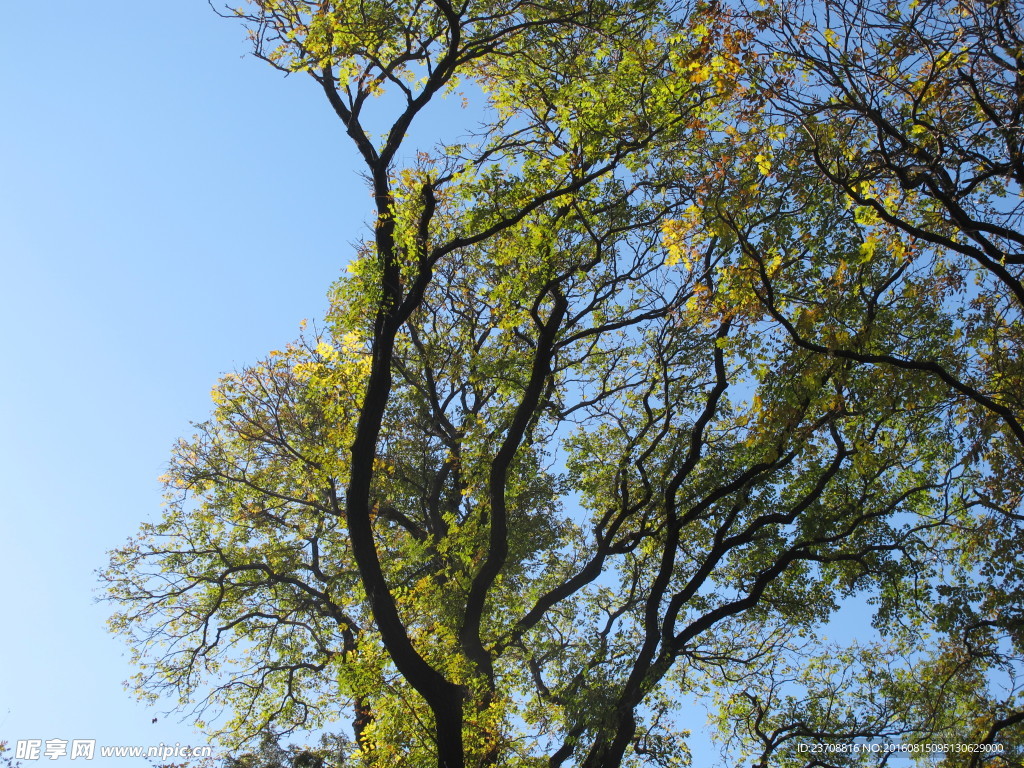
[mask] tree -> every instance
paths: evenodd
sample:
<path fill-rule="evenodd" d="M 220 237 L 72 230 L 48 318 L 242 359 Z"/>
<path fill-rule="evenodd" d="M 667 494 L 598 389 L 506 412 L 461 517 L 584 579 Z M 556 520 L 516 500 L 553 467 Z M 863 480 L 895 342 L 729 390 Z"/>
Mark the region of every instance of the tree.
<path fill-rule="evenodd" d="M 266 730 L 260 734 L 257 750 L 234 756 L 229 756 L 222 761 L 223 768 L 342 768 L 344 751 L 345 737 L 324 735 L 318 748 L 302 747 L 291 744 L 282 746 L 278 735 L 271 730 Z"/>
<path fill-rule="evenodd" d="M 748 17 L 717 4 L 676 7 L 650 2 L 446 3 L 253 2 L 235 13 L 249 24 L 256 55 L 285 71 L 305 71 L 318 81 L 364 163 L 376 207 L 373 234 L 334 289 L 326 325 L 217 384 L 214 415 L 173 453 L 165 517 L 113 554 L 104 578 L 122 608 L 112 621 L 136 650 L 143 692 L 176 691 L 184 704 L 228 710 L 223 736 L 252 740 L 267 728 L 322 728 L 348 711 L 353 735 L 344 759 L 366 765 L 674 766 L 687 760 L 675 703 L 718 696 L 722 728 L 762 761 L 796 765 L 798 739 L 867 736 L 1017 738 L 1017 691 L 992 699 L 990 671 L 1015 669 L 1018 590 L 1014 568 L 976 569 L 977 558 L 1010 554 L 1018 539 L 1019 480 L 1001 475 L 1021 412 L 1013 396 L 992 386 L 1013 379 L 1013 322 L 955 318 L 948 297 L 967 273 L 953 246 L 916 236 L 850 194 L 823 148 L 843 145 L 845 118 L 802 133 L 775 114 L 826 122 L 787 88 L 794 59 L 758 57 L 767 10 Z M 482 106 L 480 131 L 396 167 L 430 100 L 459 87 Z M 882 633 L 875 644 L 835 649 L 821 634 L 844 598 L 875 598 Z M 908 191 L 907 216 L 928 217 L 934 203 Z M 976 294 L 996 304 L 1006 282 L 994 279 Z M 981 700 L 993 715 L 982 723 L 970 709 Z M 364 127 L 390 123 L 378 143 Z M 1000 360 L 986 333 L 998 325 Z M 910 665 L 928 672 L 915 690 Z"/>
<path fill-rule="evenodd" d="M 915 633 L 927 625 L 944 637 L 930 662 L 919 657 L 913 692 L 895 679 L 882 709 L 900 715 L 927 708 L 938 731 L 982 741 L 1013 740 L 1024 716 L 1015 683 L 1021 672 L 1020 605 L 1019 533 L 1024 432 L 1022 428 L 1021 330 L 1020 185 L 1020 9 L 1008 3 L 942 3 L 923 1 L 909 5 L 865 2 L 765 3 L 746 17 L 759 31 L 756 48 L 770 64 L 770 97 L 761 115 L 730 135 L 724 143 L 759 159 L 757 173 L 733 167 L 688 184 L 700 200 L 694 215 L 665 223 L 670 246 L 682 252 L 716 232 L 732 249 L 724 269 L 732 289 L 717 312 L 739 305 L 809 353 L 874 372 L 882 382 L 912 378 L 921 392 L 904 401 L 908 409 L 934 408 L 943 411 L 957 468 L 961 510 L 957 524 L 936 526 L 929 538 L 928 558 L 944 566 L 914 570 L 912 584 L 879 595 L 879 621 L 908 617 L 907 603 L 918 603 Z M 795 722 L 814 722 L 762 682 L 744 707 L 759 731 L 772 719 L 779 735 Z M 873 663 L 874 684 L 848 678 L 847 696 L 880 695 L 892 673 L 883 658 Z M 830 700 L 819 691 L 806 701 Z M 997 696 L 993 678 L 1007 685 Z"/>
<path fill-rule="evenodd" d="M 986 361 L 963 373 L 933 365 L 929 373 L 991 413 L 1017 443 L 1024 443 L 1024 427 L 1020 424 L 1019 317 L 1024 305 L 1024 232 L 1020 199 L 1024 175 L 1024 159 L 1020 143 L 1021 109 L 1020 51 L 1024 48 L 1020 9 L 1009 3 L 943 3 L 924 0 L 907 9 L 885 4 L 828 2 L 816 6 L 802 5 L 772 16 L 781 22 L 779 36 L 767 44 L 767 52 L 781 57 L 777 83 L 785 84 L 776 100 L 777 115 L 800 129 L 804 172 L 812 170 L 854 206 L 869 249 L 883 238 L 939 263 L 931 268 L 943 282 L 955 282 L 970 274 L 980 286 L 973 309 L 965 308 L 965 331 L 977 331 L 967 346 L 985 351 Z M 949 300 L 937 295 L 927 302 L 933 306 Z M 818 14 L 813 27 L 805 14 Z"/>

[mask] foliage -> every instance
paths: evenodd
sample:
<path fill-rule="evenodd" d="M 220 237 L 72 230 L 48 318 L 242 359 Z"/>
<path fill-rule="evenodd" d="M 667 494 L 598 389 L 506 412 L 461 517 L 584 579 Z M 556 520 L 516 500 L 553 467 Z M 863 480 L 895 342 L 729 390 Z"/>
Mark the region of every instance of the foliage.
<path fill-rule="evenodd" d="M 248 24 L 256 54 L 284 72 L 306 72 L 319 82 L 363 161 L 376 208 L 373 232 L 334 287 L 326 324 L 217 383 L 212 416 L 174 450 L 165 516 L 113 554 L 104 578 L 120 608 L 111 623 L 134 647 L 141 693 L 173 692 L 197 713 L 227 711 L 219 735 L 235 744 L 277 730 L 330 728 L 348 708 L 352 738 L 339 744 L 345 763 L 379 766 L 681 766 L 689 761 L 679 701 L 710 706 L 726 751 L 778 766 L 808 764 L 797 743 L 874 739 L 1021 744 L 1021 530 L 1023 461 L 1019 193 L 1019 22 L 1011 5 L 842 3 L 674 6 L 643 0 L 568 2 L 301 3 L 260 0 L 233 12 Z M 415 129 L 432 100 L 457 89 L 478 109 L 479 129 L 428 151 L 414 144 Z M 874 636 L 844 645 L 828 639 L 831 618 L 864 599 L 873 604 Z M 946 765 L 977 764 L 978 755 L 948 754 Z M 880 759 L 845 753 L 834 765 Z"/>
<path fill-rule="evenodd" d="M 21 768 L 22 763 L 16 760 L 7 753 L 10 751 L 6 741 L 0 741 L 0 764 L 9 768 Z"/>
<path fill-rule="evenodd" d="M 762 58 L 770 61 L 772 91 L 760 116 L 722 142 L 765 159 L 756 170 L 733 166 L 688 185 L 700 199 L 689 215 L 665 222 L 667 246 L 681 253 L 717 234 L 730 250 L 723 263 L 731 291 L 717 305 L 718 314 L 741 311 L 809 353 L 868 372 L 886 386 L 910 385 L 898 399 L 908 414 L 929 411 L 944 420 L 950 472 L 943 481 L 956 501 L 921 541 L 917 566 L 876 589 L 876 622 L 888 639 L 887 651 L 857 660 L 858 685 L 877 697 L 856 727 L 840 728 L 840 715 L 797 716 L 771 686 L 742 691 L 747 712 L 745 738 L 763 742 L 763 759 L 777 749 L 770 741 L 815 729 L 849 738 L 874 718 L 912 720 L 915 710 L 946 740 L 1017 741 L 1022 716 L 1016 685 L 1020 672 L 1019 606 L 1022 593 L 1017 559 L 1024 452 L 1021 363 L 1022 297 L 1020 109 L 1020 10 L 1011 4 L 922 2 L 909 4 L 834 2 L 763 6 L 749 14 Z M 911 659 L 915 675 L 886 688 L 893 656 Z M 926 628 L 937 636 L 929 658 L 919 638 Z M 835 701 L 839 696 L 817 692 L 805 701 Z M 905 639 L 891 628 L 895 622 L 908 627 Z M 843 656 L 832 650 L 814 664 Z M 743 205 L 734 204 L 736 189 L 743 189 Z M 799 663 L 806 679 L 812 661 Z"/>
<path fill-rule="evenodd" d="M 297 746 L 292 744 L 282 746 L 278 737 L 272 730 L 261 732 L 257 751 L 228 757 L 223 761 L 222 768 L 341 768 L 345 764 L 342 757 L 343 751 L 344 737 L 323 736 L 319 747 L 315 748 Z"/>

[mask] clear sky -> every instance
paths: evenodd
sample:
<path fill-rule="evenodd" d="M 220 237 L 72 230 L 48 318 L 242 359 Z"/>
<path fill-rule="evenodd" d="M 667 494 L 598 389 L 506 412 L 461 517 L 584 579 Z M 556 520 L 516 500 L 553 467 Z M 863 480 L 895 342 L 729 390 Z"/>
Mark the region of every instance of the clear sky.
<path fill-rule="evenodd" d="M 249 56 L 242 27 L 217 17 L 203 0 L 169 2 L 52 0 L 4 4 L 3 60 L 0 64 L 0 312 L 4 359 L 0 379 L 0 740 L 93 738 L 100 745 L 147 745 L 201 740 L 174 718 L 135 703 L 120 683 L 133 673 L 124 646 L 105 632 L 108 605 L 96 605 L 96 571 L 105 565 L 106 553 L 159 513 L 159 484 L 172 441 L 209 412 L 209 390 L 219 374 L 250 362 L 296 336 L 300 319 L 323 314 L 326 291 L 351 254 L 350 243 L 360 237 L 370 202 L 338 122 L 310 80 L 283 76 Z M 35 764 L 103 765 L 99 759 L 44 761 Z M 148 765 L 145 760 L 115 759 L 116 766 Z"/>

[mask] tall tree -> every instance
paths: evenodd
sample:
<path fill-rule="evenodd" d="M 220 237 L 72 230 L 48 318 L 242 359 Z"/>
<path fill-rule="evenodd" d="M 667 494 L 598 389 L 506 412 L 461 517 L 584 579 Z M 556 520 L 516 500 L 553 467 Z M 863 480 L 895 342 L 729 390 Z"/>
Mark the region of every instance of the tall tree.
<path fill-rule="evenodd" d="M 969 708 L 988 696 L 988 671 L 1013 668 L 1016 648 L 1004 653 L 1020 596 L 1013 568 L 976 569 L 978 558 L 1010 555 L 1018 537 L 1019 481 L 1001 475 L 992 435 L 1012 446 L 1020 411 L 1013 395 L 990 387 L 1013 378 L 1012 322 L 957 316 L 950 298 L 968 273 L 950 252 L 992 278 L 970 300 L 997 301 L 1009 284 L 971 254 L 909 232 L 848 190 L 825 150 L 849 140 L 842 115 L 826 121 L 792 85 L 794 58 L 757 56 L 773 7 L 747 18 L 716 3 L 679 7 L 647 2 L 449 3 L 254 2 L 235 13 L 249 24 L 256 54 L 284 71 L 304 71 L 317 80 L 364 164 L 375 204 L 373 233 L 334 288 L 326 326 L 217 384 L 213 416 L 177 447 L 167 479 L 169 503 L 165 517 L 113 554 L 105 579 L 122 608 L 112 621 L 138 652 L 141 691 L 172 690 L 199 709 L 226 707 L 228 739 L 256 738 L 264 728 L 320 727 L 349 711 L 353 737 L 346 758 L 368 766 L 678 765 L 687 759 L 676 702 L 719 696 L 722 727 L 762 760 L 794 764 L 798 739 L 866 736 L 1013 735 L 1016 691 L 990 708 L 993 719 L 971 724 Z M 398 166 L 431 99 L 459 87 L 480 107 L 482 127 Z M 878 621 L 892 625 L 873 646 L 834 648 L 820 634 L 843 600 L 866 595 L 878 600 Z M 908 681 L 892 654 L 929 667 L 928 692 L 950 680 L 941 714 Z M 906 191 L 906 223 L 935 209 L 917 186 Z M 1003 358 L 991 363 L 988 330 L 998 325 Z M 956 221 L 935 226 L 960 245 Z M 925 628 L 937 632 L 933 649 L 919 642 Z"/>
<path fill-rule="evenodd" d="M 729 249 L 722 273 L 732 289 L 715 311 L 724 315 L 738 308 L 809 353 L 873 373 L 882 386 L 913 379 L 903 408 L 943 412 L 961 511 L 926 536 L 929 565 L 879 591 L 877 619 L 884 627 L 897 620 L 915 627 L 908 639 L 888 638 L 897 645 L 910 641 L 923 674 L 909 686 L 875 650 L 874 672 L 849 677 L 848 697 L 864 704 L 867 691 L 878 697 L 875 718 L 929 711 L 933 727 L 950 738 L 1015 741 L 1024 713 L 1017 688 L 1024 652 L 1019 640 L 1020 568 L 1018 564 L 1024 459 L 1020 242 L 1021 10 L 1012 3 L 922 2 L 903 4 L 876 2 L 764 3 L 744 16 L 757 33 L 755 48 L 768 65 L 766 106 L 756 118 L 733 128 L 720 145 L 749 159 L 746 166 L 718 166 L 680 182 L 699 202 L 689 215 L 666 221 L 667 245 L 682 255 L 716 235 Z M 816 718 L 762 681 L 758 692 L 743 691 L 749 736 L 766 744 L 807 729 Z M 926 625 L 940 636 L 930 661 L 917 637 Z M 826 664 L 831 679 L 863 664 L 850 658 Z M 831 717 L 854 734 L 853 707 Z M 823 687 L 802 700 L 820 713 Z M 958 757 L 973 765 L 988 756 Z"/>

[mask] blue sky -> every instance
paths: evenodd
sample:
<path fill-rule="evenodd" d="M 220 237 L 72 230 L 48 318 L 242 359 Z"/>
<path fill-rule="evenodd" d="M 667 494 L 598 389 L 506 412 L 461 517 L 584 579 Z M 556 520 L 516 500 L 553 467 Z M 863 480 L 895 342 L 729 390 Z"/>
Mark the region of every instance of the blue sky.
<path fill-rule="evenodd" d="M 108 606 L 94 604 L 97 570 L 105 564 L 105 553 L 159 513 L 161 475 L 173 440 L 209 411 L 209 391 L 219 374 L 252 361 L 296 336 L 300 319 L 323 314 L 326 289 L 344 266 L 369 210 L 369 200 L 339 124 L 310 80 L 284 77 L 249 56 L 242 27 L 217 17 L 203 0 L 170 3 L 55 0 L 46 4 L 12 3 L 5 7 L 0 85 L 0 323 L 5 361 L 0 379 L 0 488 L 0 740 L 96 738 L 98 745 L 175 743 L 201 739 L 175 719 L 135 703 L 120 683 L 132 673 L 125 648 L 104 630 Z M 144 760 L 118 759 L 116 765 L 147 765 Z"/>

